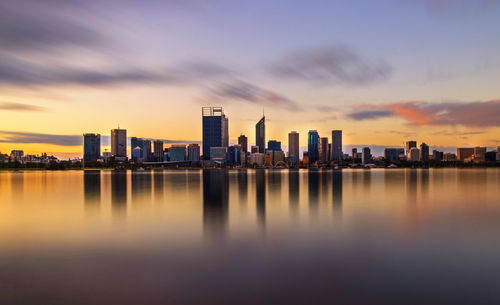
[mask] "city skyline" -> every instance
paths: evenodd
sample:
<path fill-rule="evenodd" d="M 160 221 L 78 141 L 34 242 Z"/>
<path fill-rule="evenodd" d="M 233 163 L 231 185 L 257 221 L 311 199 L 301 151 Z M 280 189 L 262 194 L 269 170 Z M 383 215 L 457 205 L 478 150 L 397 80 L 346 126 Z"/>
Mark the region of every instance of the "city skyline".
<path fill-rule="evenodd" d="M 401 146 L 409 137 L 447 147 L 478 146 L 495 147 L 500 144 L 500 94 L 497 82 L 500 66 L 500 43 L 496 29 L 500 28 L 500 7 L 496 1 L 383 1 L 376 3 L 361 0 L 359 8 L 346 2 L 305 4 L 300 2 L 275 3 L 259 2 L 221 3 L 215 7 L 199 1 L 165 3 L 153 0 L 148 6 L 132 2 L 99 4 L 93 1 L 75 1 L 65 5 L 55 2 L 43 4 L 30 0 L 2 3 L 0 15 L 4 21 L 5 33 L 16 33 L 15 37 L 0 35 L 2 47 L 0 73 L 0 152 L 22 149 L 33 154 L 47 153 L 62 157 L 81 156 L 81 131 L 107 135 L 111 127 L 122 125 L 135 135 L 190 143 L 201 141 L 200 123 L 196 115 L 201 105 L 224 107 L 232 122 L 229 126 L 229 143 L 236 143 L 240 132 L 248 137 L 248 143 L 255 143 L 254 125 L 264 106 L 266 113 L 266 138 L 286 143 L 289 130 L 296 130 L 300 135 L 300 143 L 306 143 L 308 130 L 316 129 L 320 135 L 327 135 L 333 128 L 344 130 L 343 143 L 357 146 Z M 288 11 L 277 16 L 274 11 Z M 127 19 L 119 13 L 127 11 Z"/>

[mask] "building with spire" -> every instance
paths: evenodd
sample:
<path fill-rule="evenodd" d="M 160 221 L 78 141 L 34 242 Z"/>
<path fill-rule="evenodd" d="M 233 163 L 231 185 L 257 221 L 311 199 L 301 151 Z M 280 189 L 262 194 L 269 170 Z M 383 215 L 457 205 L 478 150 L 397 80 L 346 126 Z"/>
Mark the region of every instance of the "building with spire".
<path fill-rule="evenodd" d="M 263 114 L 263 116 L 258 122 L 256 125 L 256 146 L 260 147 L 259 148 L 259 152 L 261 153 L 265 153 L 265 117 Z"/>

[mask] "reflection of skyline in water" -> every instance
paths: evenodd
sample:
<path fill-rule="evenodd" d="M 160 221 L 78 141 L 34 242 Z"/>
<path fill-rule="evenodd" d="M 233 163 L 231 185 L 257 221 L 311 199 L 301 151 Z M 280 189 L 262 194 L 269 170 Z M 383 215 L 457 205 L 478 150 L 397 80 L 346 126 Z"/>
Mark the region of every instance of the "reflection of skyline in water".
<path fill-rule="evenodd" d="M 297 217 L 299 212 L 300 190 L 300 174 L 298 170 L 291 170 L 288 172 L 289 186 L 289 197 L 290 211 L 292 216 Z"/>
<path fill-rule="evenodd" d="M 211 237 L 220 237 L 225 236 L 228 223 L 229 211 L 229 184 L 228 175 L 226 170 L 212 170 L 203 170 L 203 225 L 205 233 Z"/>
<path fill-rule="evenodd" d="M 256 199 L 257 221 L 261 229 L 265 230 L 266 224 L 266 177 L 267 173 L 266 170 L 258 169 L 255 173 Z"/>
<path fill-rule="evenodd" d="M 320 175 L 318 170 L 309 170 L 308 173 L 308 188 L 309 204 L 310 212 L 311 216 L 317 216 L 318 211 L 319 199 L 319 181 L 320 183 L 319 175 Z"/>
<path fill-rule="evenodd" d="M 137 205 L 147 204 L 152 202 L 152 175 L 151 171 L 131 171 L 131 186 L 132 206 Z"/>
<path fill-rule="evenodd" d="M 333 180 L 332 187 L 332 197 L 334 216 L 339 217 L 343 216 L 342 215 L 343 195 L 343 172 L 341 171 L 333 171 L 332 175 Z"/>
<path fill-rule="evenodd" d="M 85 170 L 83 175 L 84 179 L 84 199 L 86 207 L 99 207 L 101 200 L 101 170 Z"/>
<path fill-rule="evenodd" d="M 110 175 L 111 183 L 111 202 L 113 210 L 116 215 L 126 213 L 127 201 L 127 171 L 113 170 Z"/>

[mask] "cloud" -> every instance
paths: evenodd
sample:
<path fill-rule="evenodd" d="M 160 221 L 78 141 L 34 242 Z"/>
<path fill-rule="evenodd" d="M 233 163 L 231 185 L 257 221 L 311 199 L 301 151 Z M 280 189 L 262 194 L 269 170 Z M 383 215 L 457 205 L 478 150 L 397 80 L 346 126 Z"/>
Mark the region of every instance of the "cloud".
<path fill-rule="evenodd" d="M 211 96 L 216 99 L 231 100 L 238 100 L 262 106 L 285 109 L 293 111 L 300 110 L 300 107 L 293 101 L 275 92 L 264 89 L 244 81 L 235 80 L 227 83 L 222 83 L 216 88 L 211 91 Z"/>
<path fill-rule="evenodd" d="M 356 120 L 376 119 L 379 118 L 388 117 L 394 115 L 394 112 L 390 110 L 362 110 L 360 111 L 354 112 L 347 115 L 350 118 Z"/>
<path fill-rule="evenodd" d="M 81 145 L 83 141 L 82 135 L 65 135 L 49 134 L 33 133 L 25 132 L 3 131 L 0 130 L 0 143 L 15 143 L 30 144 L 34 143 L 39 144 L 49 144 L 65 146 L 74 146 Z"/>
<path fill-rule="evenodd" d="M 5 102 L 0 102 L 0 110 L 15 111 L 43 111 L 46 109 L 45 108 L 38 106 L 26 104 L 19 103 Z"/>
<path fill-rule="evenodd" d="M 384 80 L 388 78 L 391 72 L 391 68 L 388 63 L 382 60 L 373 60 L 365 59 L 349 48 L 342 46 L 336 46 L 328 48 L 318 49 L 289 56 L 277 63 L 271 66 L 270 70 L 272 74 L 280 78 L 296 79 L 306 81 L 317 84 L 324 84 L 365 85 Z"/>
<path fill-rule="evenodd" d="M 365 105 L 362 107 L 370 109 L 368 111 L 372 111 L 371 109 L 375 109 L 378 111 L 387 111 L 391 112 L 395 115 L 408 121 L 413 125 L 429 125 L 433 126 L 448 125 L 461 125 L 471 127 L 477 127 L 500 126 L 500 100 L 493 100 L 491 101 L 459 102 L 435 103 L 415 101 L 410 101 L 398 102 L 382 106 L 372 105 Z M 361 116 L 361 119 L 372 119 L 378 116 L 372 117 Z M 364 112 L 363 110 L 356 113 Z M 349 115 L 352 119 L 352 114 Z"/>

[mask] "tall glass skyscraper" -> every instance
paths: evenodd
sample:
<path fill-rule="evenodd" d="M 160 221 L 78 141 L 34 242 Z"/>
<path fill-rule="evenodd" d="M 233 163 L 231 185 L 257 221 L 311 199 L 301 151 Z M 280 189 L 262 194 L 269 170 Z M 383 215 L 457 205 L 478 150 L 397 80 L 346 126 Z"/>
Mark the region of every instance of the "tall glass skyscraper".
<path fill-rule="evenodd" d="M 334 161 L 338 162 L 342 160 L 342 130 L 332 130 L 332 135 L 331 156 L 331 160 Z"/>
<path fill-rule="evenodd" d="M 84 157 L 83 155 L 84 161 L 97 161 L 98 158 L 100 158 L 100 135 L 98 134 L 88 133 L 83 135 L 84 141 Z"/>
<path fill-rule="evenodd" d="M 202 119 L 203 145 L 203 159 L 210 160 L 210 149 L 213 147 L 228 147 L 228 118 L 224 115 L 222 107 L 202 107 Z"/>
<path fill-rule="evenodd" d="M 265 116 L 263 116 L 256 125 L 256 146 L 260 147 L 259 148 L 259 152 L 261 153 L 265 153 Z"/>
<path fill-rule="evenodd" d="M 309 164 L 311 164 L 319 160 L 319 140 L 320 138 L 318 132 L 315 130 L 310 130 L 308 133 L 308 152 Z"/>
<path fill-rule="evenodd" d="M 289 151 L 288 156 L 289 156 L 292 163 L 295 163 L 299 161 L 299 135 L 296 131 L 292 131 L 288 136 L 288 147 Z"/>
<path fill-rule="evenodd" d="M 127 134 L 125 129 L 112 129 L 111 132 L 111 152 L 113 157 L 127 157 Z"/>

